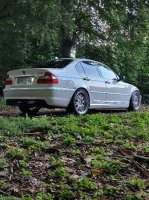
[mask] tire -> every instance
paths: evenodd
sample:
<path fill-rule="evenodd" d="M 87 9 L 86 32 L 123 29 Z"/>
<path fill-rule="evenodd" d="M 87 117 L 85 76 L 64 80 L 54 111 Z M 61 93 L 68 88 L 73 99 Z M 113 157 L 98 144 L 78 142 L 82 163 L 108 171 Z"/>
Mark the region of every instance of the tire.
<path fill-rule="evenodd" d="M 88 113 L 90 105 L 90 101 L 88 93 L 83 89 L 78 89 L 74 94 L 68 107 L 67 108 L 67 112 L 72 113 L 79 115 L 84 115 Z"/>
<path fill-rule="evenodd" d="M 35 115 L 40 109 L 40 107 L 36 106 L 30 106 L 25 104 L 23 105 L 19 105 L 19 107 L 20 111 L 24 114 L 26 114 L 26 113 L 30 115 Z"/>
<path fill-rule="evenodd" d="M 140 107 L 141 103 L 141 96 L 140 92 L 136 90 L 136 91 L 133 92 L 131 97 L 128 110 L 131 111 L 138 111 Z"/>

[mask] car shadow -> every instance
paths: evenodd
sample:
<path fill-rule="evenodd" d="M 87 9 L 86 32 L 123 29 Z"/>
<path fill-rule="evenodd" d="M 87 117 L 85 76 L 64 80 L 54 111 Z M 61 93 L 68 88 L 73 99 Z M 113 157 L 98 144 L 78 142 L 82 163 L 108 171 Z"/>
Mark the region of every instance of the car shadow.
<path fill-rule="evenodd" d="M 5 110 L 0 110 L 0 117 L 18 117 L 16 116 L 24 117 L 28 116 L 29 117 L 40 117 L 44 116 L 51 117 L 49 116 L 54 117 L 67 117 L 68 115 L 68 118 L 70 114 L 66 112 L 66 109 L 58 109 L 60 108 L 54 109 L 50 109 L 42 108 L 36 115 L 32 115 L 22 114 L 18 108 L 16 107 L 11 107 L 9 106 L 4 109 Z M 126 110 L 107 110 L 104 109 L 100 110 L 89 110 L 89 113 L 90 115 L 95 114 L 101 113 L 110 114 L 114 114 L 125 113 L 128 111 Z"/>
<path fill-rule="evenodd" d="M 41 109 L 41 111 L 40 111 L 35 115 L 33 115 L 31 116 L 38 117 L 44 116 L 51 117 L 49 116 L 54 117 L 69 117 L 70 115 L 70 113 L 66 112 L 66 109 Z M 117 114 L 129 112 L 125 109 L 126 110 L 105 110 L 101 109 L 103 110 L 90 110 L 88 114 L 92 115 L 93 114 L 103 113 L 108 114 Z M 20 114 L 20 116 L 24 116 L 22 115 Z"/>

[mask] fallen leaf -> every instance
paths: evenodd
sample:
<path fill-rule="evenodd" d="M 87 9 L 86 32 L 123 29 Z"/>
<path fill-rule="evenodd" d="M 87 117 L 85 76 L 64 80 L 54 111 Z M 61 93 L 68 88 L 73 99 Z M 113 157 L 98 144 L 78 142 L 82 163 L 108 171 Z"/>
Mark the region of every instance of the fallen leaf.
<path fill-rule="evenodd" d="M 127 149 L 120 149 L 121 154 L 127 157 L 132 158 L 133 158 L 133 154 L 131 150 Z"/>
<path fill-rule="evenodd" d="M 101 170 L 97 168 L 92 168 L 91 171 L 94 176 L 98 176 L 101 172 Z"/>

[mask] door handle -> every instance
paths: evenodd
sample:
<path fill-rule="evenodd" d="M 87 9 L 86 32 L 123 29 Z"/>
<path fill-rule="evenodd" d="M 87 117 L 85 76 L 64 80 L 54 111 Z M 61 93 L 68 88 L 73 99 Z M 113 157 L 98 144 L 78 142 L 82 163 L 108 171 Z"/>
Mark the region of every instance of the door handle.
<path fill-rule="evenodd" d="M 87 77 L 83 78 L 83 80 L 89 81 L 91 80 Z"/>
<path fill-rule="evenodd" d="M 106 84 L 110 84 L 110 81 L 105 81 Z"/>

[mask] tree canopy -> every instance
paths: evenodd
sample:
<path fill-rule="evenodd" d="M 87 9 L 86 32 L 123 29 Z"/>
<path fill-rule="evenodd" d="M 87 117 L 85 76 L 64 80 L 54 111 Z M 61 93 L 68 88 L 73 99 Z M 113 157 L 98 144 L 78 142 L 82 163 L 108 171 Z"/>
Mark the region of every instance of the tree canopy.
<path fill-rule="evenodd" d="M 148 85 L 142 88 L 142 81 L 147 80 L 145 83 L 149 80 L 149 71 L 147 67 L 149 66 L 149 59 L 148 55 L 149 51 L 149 2 L 145 0 L 140 1 L 138 0 L 91 0 L 41 0 L 0 0 L 0 69 L 1 85 L 4 84 L 5 77 L 8 70 L 12 69 L 30 67 L 46 60 L 49 60 L 55 57 L 70 57 L 71 51 L 74 47 L 77 57 L 84 57 L 94 59 L 103 62 L 113 68 L 117 73 L 121 73 L 126 76 L 128 81 L 137 85 L 146 93 L 148 92 Z"/>

